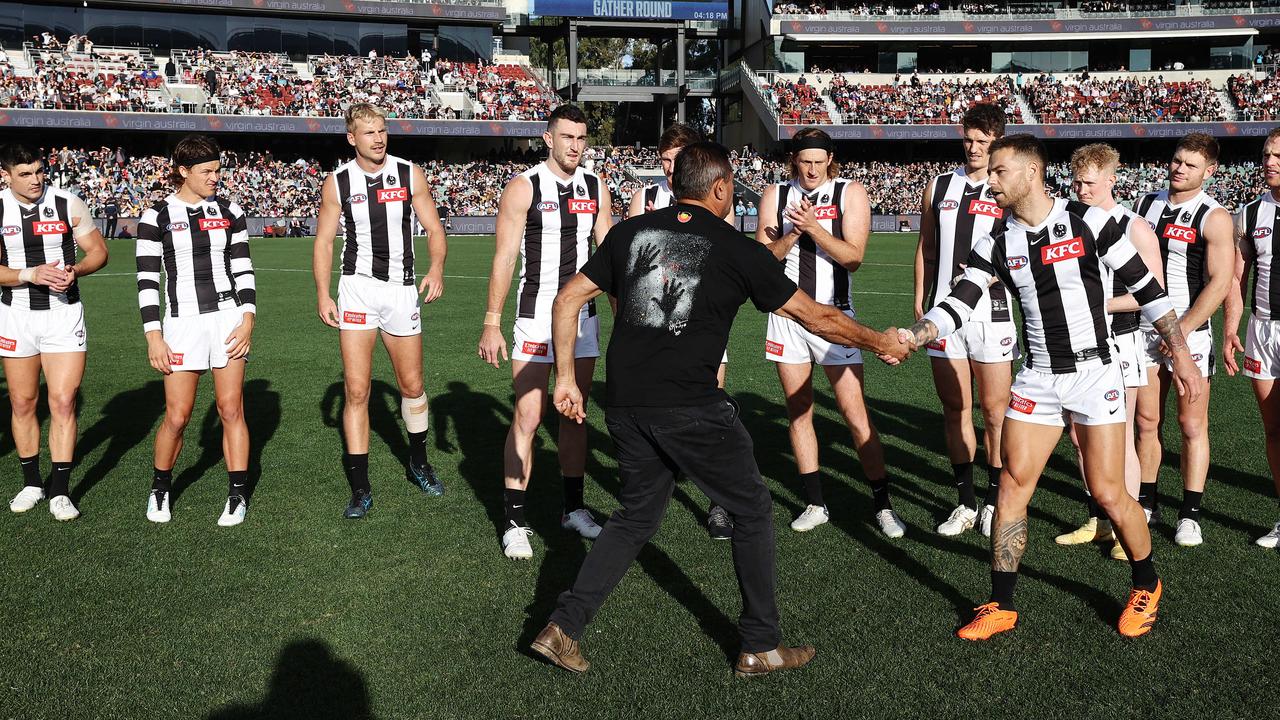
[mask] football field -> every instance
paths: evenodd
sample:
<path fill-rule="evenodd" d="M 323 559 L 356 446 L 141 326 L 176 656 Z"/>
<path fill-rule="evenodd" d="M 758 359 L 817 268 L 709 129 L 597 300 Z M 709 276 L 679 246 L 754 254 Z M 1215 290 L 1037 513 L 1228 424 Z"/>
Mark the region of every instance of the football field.
<path fill-rule="evenodd" d="M 732 676 L 739 597 L 728 544 L 709 541 L 704 528 L 707 499 L 688 481 L 679 483 L 662 527 L 582 638 L 590 672 L 576 677 L 533 658 L 526 648 L 575 574 L 589 543 L 559 528 L 560 485 L 553 432 L 540 432 L 528 501 L 535 558 L 515 563 L 500 554 L 502 447 L 511 414 L 510 367 L 494 370 L 476 357 L 493 238 L 451 238 L 444 297 L 423 310 L 427 389 L 431 402 L 429 455 L 447 489 L 443 498 L 429 498 L 406 480 L 400 460 L 408 455 L 390 364 L 378 350 L 371 408 L 373 511 L 361 522 L 341 518 L 349 493 L 340 465 L 341 367 L 336 333 L 317 319 L 308 240 L 254 239 L 259 314 L 245 390 L 256 490 L 243 526 L 216 528 L 226 491 L 219 422 L 206 378 L 175 470 L 174 519 L 162 527 L 144 519 L 154 432 L 165 406 L 160 376 L 148 366 L 137 306 L 131 242 L 113 241 L 111 265 L 81 283 L 89 327 L 88 369 L 80 405 L 80 440 L 71 488 L 83 517 L 67 525 L 53 521 L 44 502 L 24 516 L 3 512 L 0 551 L 0 718 L 637 718 L 831 717 L 1014 718 L 1242 718 L 1272 714 L 1280 703 L 1279 553 L 1252 544 L 1280 517 L 1265 458 L 1257 409 L 1245 378 L 1216 377 L 1211 408 L 1212 465 L 1204 505 L 1205 545 L 1183 550 L 1171 541 L 1181 491 L 1176 422 L 1169 422 L 1161 486 L 1165 520 L 1154 530 L 1155 559 L 1166 585 L 1159 623 L 1149 637 L 1126 641 L 1113 629 L 1129 584 L 1129 566 L 1107 558 L 1107 546 L 1059 548 L 1052 538 L 1084 520 L 1081 485 L 1066 437 L 1050 462 L 1030 511 L 1030 538 L 1018 591 L 1020 628 L 985 644 L 969 644 L 952 635 L 989 590 L 987 540 L 974 532 L 947 539 L 933 532 L 955 503 L 938 404 L 923 355 L 898 368 L 867 364 L 867 401 L 886 448 L 895 507 L 909 527 L 906 538 L 888 541 L 873 526 L 869 491 L 824 379 L 819 374 L 817 428 L 832 522 L 802 536 L 787 526 L 804 505 L 789 445 L 781 389 L 763 350 L 764 317 L 747 304 L 738 316 L 729 350 L 728 390 L 737 399 L 775 503 L 779 600 L 785 642 L 816 644 L 818 656 L 806 669 L 744 682 Z M 859 319 L 875 327 L 911 322 L 912 235 L 876 235 L 854 280 Z M 602 522 L 617 506 L 618 477 L 600 406 L 590 405 L 587 503 Z M 22 485 L 7 419 L 0 437 L 0 467 L 6 499 Z M 603 360 L 591 398 L 603 399 Z M 602 308 L 602 345 L 611 316 Z"/>

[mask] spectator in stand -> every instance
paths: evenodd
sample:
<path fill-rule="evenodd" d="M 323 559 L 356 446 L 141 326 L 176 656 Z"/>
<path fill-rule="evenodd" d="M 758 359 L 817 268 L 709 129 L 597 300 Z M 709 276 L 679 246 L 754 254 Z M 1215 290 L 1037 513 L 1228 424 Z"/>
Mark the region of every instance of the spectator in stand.
<path fill-rule="evenodd" d="M 1061 80 L 1050 75 L 1042 74 L 1027 85 L 1024 95 L 1043 123 L 1209 122 L 1226 120 L 1225 110 L 1219 102 L 1216 91 L 1208 80 L 1165 82 L 1162 76 L 1151 78 L 1119 78 L 1103 80 L 1082 75 L 1080 79 Z"/>

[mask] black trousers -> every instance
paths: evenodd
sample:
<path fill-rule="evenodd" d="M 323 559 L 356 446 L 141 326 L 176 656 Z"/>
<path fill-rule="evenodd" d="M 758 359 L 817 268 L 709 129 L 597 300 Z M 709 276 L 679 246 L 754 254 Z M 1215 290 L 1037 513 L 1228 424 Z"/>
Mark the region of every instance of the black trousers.
<path fill-rule="evenodd" d="M 733 560 L 743 603 L 739 624 L 743 652 L 764 652 L 780 644 L 779 616 L 775 595 L 775 544 L 771 497 L 760 475 L 754 456 L 752 440 L 740 421 L 737 404 L 730 400 L 694 407 L 610 407 L 605 418 L 616 449 L 622 487 L 619 498 L 622 508 L 613 514 L 587 555 L 572 588 L 561 595 L 550 619 L 576 640 L 634 561 L 643 545 L 657 532 L 673 491 L 676 472 L 682 472 L 734 518 Z"/>
<path fill-rule="evenodd" d="M 109 239 L 113 239 L 116 237 L 117 227 L 117 218 L 113 217 L 108 217 L 105 222 L 106 228 L 105 238 Z"/>

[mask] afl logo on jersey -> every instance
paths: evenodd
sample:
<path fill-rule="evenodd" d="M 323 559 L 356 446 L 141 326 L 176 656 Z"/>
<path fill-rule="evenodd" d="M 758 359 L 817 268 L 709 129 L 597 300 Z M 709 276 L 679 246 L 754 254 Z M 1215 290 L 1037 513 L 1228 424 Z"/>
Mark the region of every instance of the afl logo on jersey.
<path fill-rule="evenodd" d="M 1025 256 L 1014 256 L 1006 259 L 1006 265 L 1009 270 L 1018 270 L 1028 266 L 1028 258 Z"/>
<path fill-rule="evenodd" d="M 348 200 L 350 204 L 354 205 L 357 204 L 362 204 L 367 202 L 367 196 L 364 194 L 357 194 L 350 196 Z"/>
<path fill-rule="evenodd" d="M 0 234 L 7 237 L 21 234 L 22 230 L 20 226 L 4 226 L 0 230 Z"/>
<path fill-rule="evenodd" d="M 571 199 L 569 202 L 569 211 L 573 214 L 595 214 L 598 206 L 596 200 L 584 199 Z"/>
<path fill-rule="evenodd" d="M 189 226 L 187 222 L 177 222 L 166 225 L 166 232 L 182 232 L 188 230 Z"/>
<path fill-rule="evenodd" d="M 409 200 L 407 188 L 398 187 L 396 188 L 390 188 L 378 189 L 376 196 L 378 202 L 384 204 L 394 202 L 403 202 Z"/>
<path fill-rule="evenodd" d="M 543 201 L 538 203 L 537 208 L 540 211 L 544 213 L 557 212 L 559 209 L 559 204 L 555 201 Z"/>
<path fill-rule="evenodd" d="M 821 220 L 836 220 L 838 213 L 838 208 L 833 205 L 822 205 L 814 208 L 814 214 L 816 219 Z"/>
<path fill-rule="evenodd" d="M 1270 236 L 1272 233 L 1272 229 L 1268 227 L 1261 227 L 1255 229 L 1252 234 L 1253 239 L 1263 239 Z"/>
<path fill-rule="evenodd" d="M 959 203 L 954 200 L 945 200 L 938 205 L 940 211 L 953 211 L 959 209 Z"/>

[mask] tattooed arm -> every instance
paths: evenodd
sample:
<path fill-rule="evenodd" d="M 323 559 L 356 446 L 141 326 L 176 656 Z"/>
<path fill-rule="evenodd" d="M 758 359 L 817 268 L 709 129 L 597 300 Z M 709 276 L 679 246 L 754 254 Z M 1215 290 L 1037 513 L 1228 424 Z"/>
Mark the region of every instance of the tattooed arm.
<path fill-rule="evenodd" d="M 999 241 L 990 234 L 979 240 L 969 255 L 964 272 L 948 294 L 913 325 L 899 331 L 900 338 L 914 348 L 927 344 L 940 337 L 945 337 L 961 327 L 968 319 L 981 300 L 987 288 L 999 280 L 995 268 L 995 257 L 1003 254 L 1002 233 Z"/>
<path fill-rule="evenodd" d="M 1162 316 L 1153 322 L 1154 328 L 1158 331 L 1172 355 L 1173 365 L 1172 371 L 1178 394 L 1185 397 L 1189 403 L 1197 402 L 1204 389 L 1205 381 L 1196 364 L 1192 359 L 1175 310 L 1170 309 Z"/>

